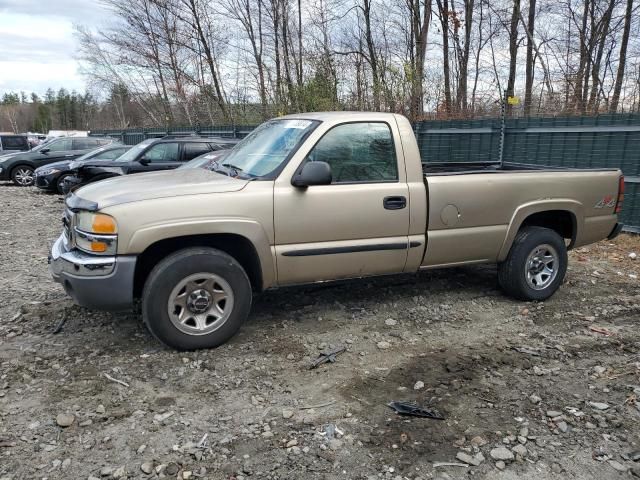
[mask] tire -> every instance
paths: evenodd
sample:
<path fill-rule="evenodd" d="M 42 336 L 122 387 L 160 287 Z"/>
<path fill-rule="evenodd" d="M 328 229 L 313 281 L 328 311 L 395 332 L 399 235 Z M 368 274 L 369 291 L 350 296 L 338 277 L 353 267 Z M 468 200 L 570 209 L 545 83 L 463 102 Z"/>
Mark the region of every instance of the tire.
<path fill-rule="evenodd" d="M 155 266 L 146 280 L 142 295 L 142 317 L 149 331 L 161 342 L 170 347 L 180 350 L 191 350 L 216 347 L 226 342 L 238 331 L 246 319 L 251 309 L 252 293 L 251 284 L 245 271 L 234 258 L 219 250 L 203 247 L 194 247 L 181 250 L 170 255 Z"/>
<path fill-rule="evenodd" d="M 56 180 L 56 184 L 55 189 L 57 193 L 61 195 L 65 195 L 66 194 L 63 187 L 64 183 L 64 180 L 69 177 L 73 176 L 73 174 L 61 174 Z"/>
<path fill-rule="evenodd" d="M 33 186 L 35 181 L 34 173 L 34 169 L 27 165 L 18 165 L 11 170 L 11 180 L 15 185 L 25 187 L 29 186 Z"/>
<path fill-rule="evenodd" d="M 520 300 L 534 300 L 539 301 L 546 300 L 554 294 L 563 281 L 566 272 L 568 261 L 567 249 L 563 238 L 551 229 L 540 227 L 525 227 L 519 231 L 505 261 L 498 265 L 498 279 L 503 290 L 509 295 Z"/>

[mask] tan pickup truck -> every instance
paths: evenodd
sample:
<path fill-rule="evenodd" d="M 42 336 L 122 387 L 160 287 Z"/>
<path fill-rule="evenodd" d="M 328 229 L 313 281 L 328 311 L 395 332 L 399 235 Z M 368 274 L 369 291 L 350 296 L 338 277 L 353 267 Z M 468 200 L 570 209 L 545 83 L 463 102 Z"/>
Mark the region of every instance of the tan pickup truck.
<path fill-rule="evenodd" d="M 149 173 L 107 180 L 83 187 L 67 197 L 63 233 L 51 248 L 50 265 L 53 276 L 79 304 L 91 308 L 111 310 L 131 308 L 139 298 L 145 323 L 158 340 L 179 349 L 216 347 L 234 335 L 250 312 L 253 293 L 276 287 L 349 278 L 414 272 L 424 269 L 484 263 L 498 263 L 498 281 L 506 293 L 522 300 L 543 300 L 551 296 L 563 281 L 567 266 L 567 250 L 617 235 L 622 225 L 616 221 L 623 202 L 623 180 L 620 170 L 580 170 L 545 168 L 519 164 L 423 164 L 410 122 L 400 114 L 343 112 L 298 114 L 264 122 L 209 170 L 196 169 Z"/>

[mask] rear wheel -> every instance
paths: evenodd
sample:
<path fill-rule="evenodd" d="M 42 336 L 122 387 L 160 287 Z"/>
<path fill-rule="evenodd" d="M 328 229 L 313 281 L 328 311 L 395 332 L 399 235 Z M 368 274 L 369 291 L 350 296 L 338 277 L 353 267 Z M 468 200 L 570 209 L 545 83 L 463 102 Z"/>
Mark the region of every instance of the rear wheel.
<path fill-rule="evenodd" d="M 144 321 L 151 333 L 163 343 L 178 350 L 190 350 L 215 347 L 227 341 L 237 332 L 249 314 L 252 298 L 251 284 L 244 270 L 236 260 L 224 252 L 211 248 L 195 247 L 178 251 L 160 262 L 151 272 L 145 284 L 142 297 L 142 312 Z"/>
<path fill-rule="evenodd" d="M 11 178 L 14 184 L 20 186 L 32 186 L 34 183 L 34 169 L 26 165 L 20 165 L 15 167 L 11 172 Z"/>
<path fill-rule="evenodd" d="M 505 292 L 514 297 L 523 300 L 545 300 L 554 294 L 561 284 L 566 273 L 568 260 L 567 249 L 563 238 L 551 229 L 540 227 L 524 227 L 517 235 L 506 260 L 499 265 L 498 272 L 499 283 Z"/>

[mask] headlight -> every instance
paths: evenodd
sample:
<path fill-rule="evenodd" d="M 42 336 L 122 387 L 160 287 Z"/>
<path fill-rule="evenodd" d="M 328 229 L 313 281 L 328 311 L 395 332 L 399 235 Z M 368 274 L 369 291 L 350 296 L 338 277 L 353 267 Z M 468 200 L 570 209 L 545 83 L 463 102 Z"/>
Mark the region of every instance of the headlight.
<path fill-rule="evenodd" d="M 79 212 L 76 217 L 76 225 L 74 229 L 74 233 L 75 245 L 81 250 L 91 253 L 107 255 L 115 255 L 117 248 L 117 225 L 115 220 L 111 216 L 101 213 Z"/>
<path fill-rule="evenodd" d="M 36 175 L 41 176 L 53 174 L 58 173 L 61 171 L 59 169 L 51 168 L 52 169 L 47 169 L 39 171 L 36 171 Z"/>
<path fill-rule="evenodd" d="M 76 225 L 81 230 L 88 233 L 103 234 L 117 234 L 117 225 L 115 219 L 108 215 L 102 213 L 80 212 L 76 215 L 77 221 Z"/>

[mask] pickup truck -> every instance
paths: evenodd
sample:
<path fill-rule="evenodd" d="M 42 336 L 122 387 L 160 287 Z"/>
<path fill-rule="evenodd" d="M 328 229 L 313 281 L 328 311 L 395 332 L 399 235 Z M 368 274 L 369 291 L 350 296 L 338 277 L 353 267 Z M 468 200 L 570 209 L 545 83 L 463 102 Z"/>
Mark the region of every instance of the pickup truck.
<path fill-rule="evenodd" d="M 622 225 L 617 220 L 623 201 L 623 177 L 618 169 L 587 170 L 546 168 L 521 164 L 423 164 L 410 121 L 401 115 L 386 113 L 333 112 L 291 115 L 268 121 L 253 131 L 210 170 L 188 169 L 120 177 L 88 185 L 67 196 L 63 232 L 51 249 L 50 268 L 54 278 L 80 306 L 105 310 L 129 309 L 139 301 L 144 322 L 155 337 L 173 348 L 187 350 L 217 346 L 233 337 L 249 314 L 254 293 L 270 288 L 359 277 L 416 272 L 425 269 L 487 263 L 498 264 L 498 281 L 505 293 L 520 300 L 546 300 L 560 287 L 567 269 L 567 250 L 618 235 Z"/>

